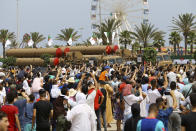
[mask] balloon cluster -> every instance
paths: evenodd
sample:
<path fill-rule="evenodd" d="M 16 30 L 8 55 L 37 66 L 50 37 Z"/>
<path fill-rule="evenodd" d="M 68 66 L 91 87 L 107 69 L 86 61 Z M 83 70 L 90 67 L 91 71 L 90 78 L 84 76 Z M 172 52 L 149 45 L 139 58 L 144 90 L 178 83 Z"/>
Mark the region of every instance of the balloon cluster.
<path fill-rule="evenodd" d="M 106 52 L 108 55 L 112 53 L 115 53 L 119 48 L 116 44 L 113 48 L 113 50 L 111 46 L 106 46 Z"/>
<path fill-rule="evenodd" d="M 57 48 L 56 51 L 56 57 L 58 57 L 58 58 L 62 56 L 63 53 L 62 52 L 61 48 Z"/>
<path fill-rule="evenodd" d="M 70 52 L 70 48 L 65 48 L 64 51 L 64 55 L 66 55 L 66 53 Z"/>
<path fill-rule="evenodd" d="M 54 58 L 54 61 L 53 62 L 55 66 L 59 64 L 59 58 L 58 57 Z"/>

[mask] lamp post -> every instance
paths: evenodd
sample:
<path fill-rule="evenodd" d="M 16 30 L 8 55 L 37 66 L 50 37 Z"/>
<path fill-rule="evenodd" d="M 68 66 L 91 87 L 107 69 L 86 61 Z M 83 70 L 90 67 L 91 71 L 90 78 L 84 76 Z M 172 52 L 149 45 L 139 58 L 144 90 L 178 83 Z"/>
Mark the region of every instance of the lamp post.
<path fill-rule="evenodd" d="M 17 4 L 16 2 L 17 6 L 16 4 L 16 19 L 17 29 L 17 33 L 16 42 L 19 43 L 19 0 L 16 0 Z"/>

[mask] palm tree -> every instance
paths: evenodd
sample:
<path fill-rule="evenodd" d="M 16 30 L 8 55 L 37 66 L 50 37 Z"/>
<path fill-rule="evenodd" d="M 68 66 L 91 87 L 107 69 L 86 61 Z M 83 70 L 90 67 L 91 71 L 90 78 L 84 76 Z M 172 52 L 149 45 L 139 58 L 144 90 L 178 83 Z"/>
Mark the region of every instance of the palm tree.
<path fill-rule="evenodd" d="M 61 34 L 58 34 L 57 38 L 56 36 L 56 40 L 68 42 L 70 40 L 68 39 L 72 38 L 72 41 L 76 41 L 82 36 L 78 35 L 78 31 L 74 31 L 74 29 L 72 28 L 66 28 L 61 30 Z M 69 45 L 67 42 L 68 47 Z"/>
<path fill-rule="evenodd" d="M 179 33 L 175 31 L 173 33 L 172 31 L 170 35 L 169 36 L 169 43 L 174 46 L 174 52 L 176 55 L 176 46 L 178 46 L 178 50 L 180 50 L 180 45 L 179 47 L 181 40 L 182 42 L 182 39 Z"/>
<path fill-rule="evenodd" d="M 15 37 L 14 32 L 10 32 L 7 30 L 3 29 L 1 30 L 0 31 L 0 42 L 2 43 L 3 49 L 3 58 L 5 58 L 5 45 L 7 40 L 9 39 L 11 42 L 14 38 L 15 40 Z"/>
<path fill-rule="evenodd" d="M 130 32 L 126 30 L 122 32 L 121 32 L 119 36 L 120 36 L 120 39 L 119 40 L 121 44 L 124 44 L 125 48 L 126 49 L 127 49 L 127 45 L 130 45 L 132 41 L 133 38 L 131 36 L 131 32 Z"/>
<path fill-rule="evenodd" d="M 153 42 L 153 46 L 157 48 L 158 48 L 159 51 L 161 51 L 161 47 L 164 46 L 165 43 L 164 36 L 165 33 L 161 31 L 159 32 L 157 32 L 153 39 L 154 41 Z"/>
<path fill-rule="evenodd" d="M 132 32 L 132 34 L 135 38 L 136 40 L 143 44 L 143 45 L 145 49 L 148 45 L 148 42 L 153 39 L 158 31 L 158 29 L 154 27 L 155 26 L 149 23 L 145 24 L 141 23 L 141 25 L 139 26 L 135 26 L 135 30 L 136 31 Z"/>
<path fill-rule="evenodd" d="M 85 41 L 83 41 L 81 45 L 90 46 L 92 45 L 90 41 L 90 38 L 89 38 Z"/>
<path fill-rule="evenodd" d="M 195 30 L 196 30 L 196 26 L 195 17 L 191 12 L 190 14 L 188 13 L 180 15 L 179 14 L 178 18 L 173 18 L 172 22 L 173 24 L 172 29 L 175 31 L 177 31 L 183 34 L 184 38 L 185 48 L 185 55 L 187 54 L 187 50 L 188 38 L 189 33 Z"/>
<path fill-rule="evenodd" d="M 107 44 L 111 45 L 112 43 L 112 33 L 115 32 L 116 29 L 121 25 L 121 21 L 119 20 L 111 19 L 107 19 L 109 20 L 104 20 L 106 21 L 100 24 L 102 25 L 97 25 L 99 32 L 95 33 L 98 37 L 99 35 L 101 39 L 102 38 L 103 41 L 103 45 L 107 45 Z M 106 37 L 104 33 L 105 32 L 109 35 Z M 107 42 L 107 38 L 108 36 L 109 43 Z"/>
<path fill-rule="evenodd" d="M 195 43 L 196 45 L 196 33 L 194 32 L 190 32 L 188 36 L 188 43 L 190 44 L 191 50 L 191 54 L 193 54 L 193 47 Z"/>
<path fill-rule="evenodd" d="M 15 40 L 11 41 L 10 49 L 11 48 L 17 48 L 18 46 L 18 42 L 17 44 L 16 40 Z"/>
<path fill-rule="evenodd" d="M 141 46 L 140 46 L 139 42 L 135 41 L 132 46 L 132 51 L 135 52 L 140 49 Z"/>
<path fill-rule="evenodd" d="M 30 35 L 31 33 L 31 38 L 34 43 L 33 46 L 33 48 L 37 48 L 37 44 L 44 40 L 45 39 L 47 39 L 42 35 L 38 33 L 40 32 L 31 32 Z"/>

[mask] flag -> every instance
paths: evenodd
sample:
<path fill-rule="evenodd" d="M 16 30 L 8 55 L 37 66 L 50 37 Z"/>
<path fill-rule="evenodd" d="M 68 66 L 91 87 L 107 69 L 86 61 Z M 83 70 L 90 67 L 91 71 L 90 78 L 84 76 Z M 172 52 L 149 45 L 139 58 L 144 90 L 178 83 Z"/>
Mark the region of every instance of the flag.
<path fill-rule="evenodd" d="M 115 36 L 116 33 L 114 32 L 112 32 L 112 43 L 113 43 Z"/>
<path fill-rule="evenodd" d="M 109 37 L 108 39 L 109 35 L 109 32 L 104 32 L 105 35 L 107 39 L 107 43 L 109 43 Z"/>
<path fill-rule="evenodd" d="M 12 42 L 8 39 L 7 38 L 5 45 L 5 47 L 9 46 L 11 43 Z"/>
<path fill-rule="evenodd" d="M 49 35 L 48 37 L 48 46 L 52 46 L 53 42 L 53 41 Z"/>
<path fill-rule="evenodd" d="M 72 35 L 71 35 L 67 43 L 70 45 L 72 45 Z"/>
<path fill-rule="evenodd" d="M 100 45 L 103 41 L 100 37 L 98 40 L 98 44 Z"/>
<path fill-rule="evenodd" d="M 89 41 L 90 41 L 92 45 L 96 44 L 95 38 L 91 37 Z"/>
<path fill-rule="evenodd" d="M 32 39 L 31 38 L 28 42 L 28 46 L 32 46 L 34 43 Z"/>

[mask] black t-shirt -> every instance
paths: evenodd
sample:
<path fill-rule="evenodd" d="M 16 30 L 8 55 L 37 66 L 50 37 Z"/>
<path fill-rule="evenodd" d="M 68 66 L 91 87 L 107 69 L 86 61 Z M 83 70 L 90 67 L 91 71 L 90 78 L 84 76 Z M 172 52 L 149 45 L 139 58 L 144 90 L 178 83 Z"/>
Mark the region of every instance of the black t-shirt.
<path fill-rule="evenodd" d="M 103 102 L 100 106 L 101 111 L 104 112 L 106 110 L 106 106 L 107 94 L 106 90 L 103 88 L 100 89 L 100 90 L 102 93 L 104 97 L 104 98 Z"/>
<path fill-rule="evenodd" d="M 124 131 L 136 131 L 137 127 L 137 125 L 138 121 L 142 119 L 143 118 L 139 116 L 137 117 L 132 118 L 134 117 L 132 117 L 127 120 L 126 120 L 125 124 Z"/>
<path fill-rule="evenodd" d="M 49 122 L 49 118 L 51 110 L 53 110 L 53 109 L 52 105 L 47 101 L 41 100 L 35 103 L 33 108 L 36 109 L 36 126 L 38 127 L 42 127 L 42 128 L 50 126 Z"/>
<path fill-rule="evenodd" d="M 182 117 L 182 121 L 181 125 L 185 127 L 186 129 L 186 131 L 195 131 L 196 129 L 196 123 L 195 125 L 196 117 L 196 112 L 191 112 L 186 115 L 183 115 Z"/>

